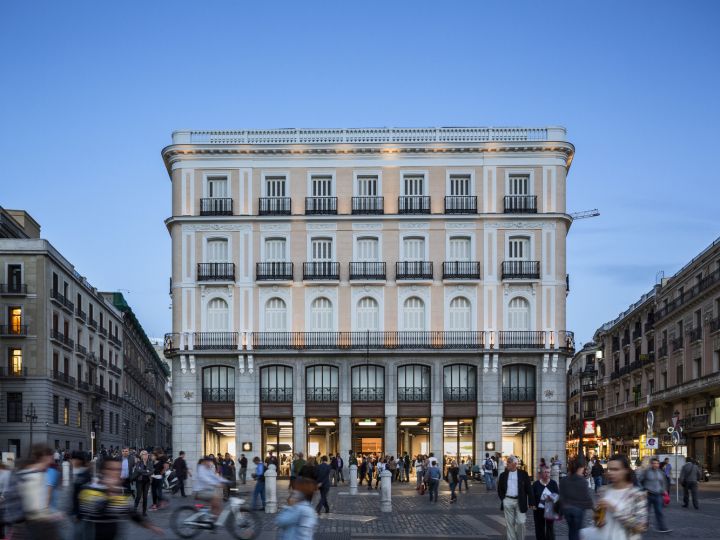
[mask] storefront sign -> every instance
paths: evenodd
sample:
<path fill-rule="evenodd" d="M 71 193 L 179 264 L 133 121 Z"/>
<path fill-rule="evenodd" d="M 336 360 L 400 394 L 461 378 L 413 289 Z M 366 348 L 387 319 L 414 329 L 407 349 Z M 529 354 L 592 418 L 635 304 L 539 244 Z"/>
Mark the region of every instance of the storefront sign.
<path fill-rule="evenodd" d="M 242 448 L 243 452 L 248 452 L 252 451 L 252 442 L 242 442 Z"/>
<path fill-rule="evenodd" d="M 646 441 L 646 448 L 651 449 L 657 449 L 659 448 L 658 439 L 654 437 L 648 437 Z"/>
<path fill-rule="evenodd" d="M 595 435 L 595 421 L 593 420 L 586 420 L 588 421 L 584 421 L 584 425 L 583 432 L 584 435 Z"/>

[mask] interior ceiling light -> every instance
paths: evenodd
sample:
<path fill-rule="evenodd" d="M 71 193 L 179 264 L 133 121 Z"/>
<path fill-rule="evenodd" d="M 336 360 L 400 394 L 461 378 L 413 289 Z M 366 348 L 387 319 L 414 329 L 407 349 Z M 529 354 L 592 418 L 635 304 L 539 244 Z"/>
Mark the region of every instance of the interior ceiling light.
<path fill-rule="evenodd" d="M 402 421 L 400 422 L 400 426 L 415 426 L 419 425 L 420 422 L 418 421 L 405 420 L 407 421 Z"/>
<path fill-rule="evenodd" d="M 357 426 L 376 426 L 377 424 L 377 422 L 376 421 L 368 420 L 365 420 L 358 422 Z"/>
<path fill-rule="evenodd" d="M 324 427 L 330 427 L 335 426 L 335 422 L 333 421 L 317 421 L 316 424 L 317 426 Z"/>
<path fill-rule="evenodd" d="M 232 427 L 234 428 L 236 424 L 235 423 L 234 421 L 221 421 L 216 423 L 218 423 L 218 425 Z"/>
<path fill-rule="evenodd" d="M 280 421 L 279 424 L 281 426 L 291 426 L 294 424 L 290 421 Z"/>
<path fill-rule="evenodd" d="M 449 426 L 457 426 L 458 424 L 458 422 L 456 421 L 444 421 L 444 425 Z"/>
<path fill-rule="evenodd" d="M 505 426 L 517 425 L 519 423 L 515 421 L 502 421 L 502 425 Z"/>

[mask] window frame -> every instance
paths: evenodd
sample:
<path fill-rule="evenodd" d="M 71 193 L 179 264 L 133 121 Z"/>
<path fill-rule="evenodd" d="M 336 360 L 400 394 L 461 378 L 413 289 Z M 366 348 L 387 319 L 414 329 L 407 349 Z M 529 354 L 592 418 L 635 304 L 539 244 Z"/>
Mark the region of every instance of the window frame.
<path fill-rule="evenodd" d="M 260 367 L 260 402 L 269 403 L 292 403 L 294 396 L 294 371 L 293 367 L 281 364 L 273 364 Z M 283 386 L 280 386 L 278 382 L 280 378 L 278 376 L 281 371 L 283 375 Z M 271 374 L 274 374 L 275 384 L 271 385 Z M 265 379 L 267 379 L 267 385 L 265 385 Z"/>

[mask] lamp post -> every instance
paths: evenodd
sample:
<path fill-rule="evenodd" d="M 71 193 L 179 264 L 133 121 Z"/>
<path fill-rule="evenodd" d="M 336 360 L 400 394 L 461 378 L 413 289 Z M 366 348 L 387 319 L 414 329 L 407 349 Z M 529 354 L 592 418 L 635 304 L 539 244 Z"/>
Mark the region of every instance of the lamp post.
<path fill-rule="evenodd" d="M 37 422 L 38 418 L 35 407 L 33 402 L 31 402 L 28 407 L 25 415 L 25 419 L 30 425 L 30 441 L 28 453 L 29 458 L 31 455 L 33 443 L 33 425 Z"/>

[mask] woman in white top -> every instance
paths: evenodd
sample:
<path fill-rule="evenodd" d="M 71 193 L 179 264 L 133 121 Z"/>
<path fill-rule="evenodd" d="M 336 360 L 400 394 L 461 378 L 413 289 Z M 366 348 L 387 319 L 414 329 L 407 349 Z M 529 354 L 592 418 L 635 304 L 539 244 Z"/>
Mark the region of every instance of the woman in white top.
<path fill-rule="evenodd" d="M 421 456 L 417 455 L 414 463 L 414 467 L 416 475 L 416 489 L 419 490 L 422 483 L 424 474 L 423 467 L 423 461 Z"/>

